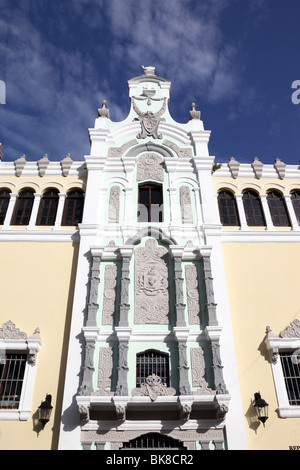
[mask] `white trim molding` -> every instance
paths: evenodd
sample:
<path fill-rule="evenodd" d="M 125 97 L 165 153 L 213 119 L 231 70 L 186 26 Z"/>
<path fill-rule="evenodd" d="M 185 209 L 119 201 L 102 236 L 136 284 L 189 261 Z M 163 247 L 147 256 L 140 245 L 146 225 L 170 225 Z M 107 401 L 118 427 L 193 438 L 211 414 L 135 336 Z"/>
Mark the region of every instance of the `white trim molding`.
<path fill-rule="evenodd" d="M 0 420 L 28 420 L 31 413 L 31 403 L 36 372 L 37 362 L 37 358 L 41 345 L 41 341 L 39 328 L 37 328 L 32 336 L 27 337 L 26 333 L 20 331 L 12 321 L 7 321 L 0 329 L 0 353 L 5 354 L 7 351 L 23 353 L 27 355 L 26 365 L 23 380 L 20 402 L 18 409 L 14 409 L 10 410 L 6 409 L 0 409 Z"/>
<path fill-rule="evenodd" d="M 277 336 L 272 331 L 269 326 L 267 327 L 265 343 L 270 355 L 270 358 L 278 403 L 278 415 L 282 418 L 300 417 L 300 406 L 292 405 L 289 402 L 287 390 L 284 377 L 284 373 L 280 359 L 280 352 L 287 351 L 294 352 L 296 353 L 295 357 L 299 358 L 300 354 L 300 320 L 294 320 L 290 325 Z"/>

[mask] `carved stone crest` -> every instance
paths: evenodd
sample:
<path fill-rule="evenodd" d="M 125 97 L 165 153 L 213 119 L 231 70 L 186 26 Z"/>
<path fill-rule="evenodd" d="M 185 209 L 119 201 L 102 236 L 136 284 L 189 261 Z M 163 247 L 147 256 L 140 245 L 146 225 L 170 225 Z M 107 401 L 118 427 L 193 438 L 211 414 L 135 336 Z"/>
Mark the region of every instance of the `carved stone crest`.
<path fill-rule="evenodd" d="M 132 97 L 132 102 L 133 108 L 139 117 L 141 125 L 141 133 L 137 135 L 137 139 L 143 139 L 148 136 L 152 136 L 153 138 L 157 138 L 161 139 L 163 136 L 158 134 L 158 127 L 160 120 L 161 116 L 163 115 L 166 110 L 166 98 L 162 98 L 163 102 L 162 107 L 158 111 L 154 112 L 150 111 L 142 112 L 135 103 L 136 97 Z"/>
<path fill-rule="evenodd" d="M 142 384 L 140 388 L 135 388 L 132 392 L 132 396 L 150 396 L 151 401 L 155 401 L 158 396 L 172 396 L 176 394 L 176 390 L 171 387 L 167 387 L 167 385 L 162 383 L 160 377 L 155 374 L 152 374 L 146 378 L 146 382 Z"/>
<path fill-rule="evenodd" d="M 292 322 L 291 323 L 286 329 L 281 332 L 280 333 L 280 337 L 285 338 L 300 338 L 300 321 L 296 319 Z"/>
<path fill-rule="evenodd" d="M 155 239 L 149 239 L 146 243 L 145 247 L 137 248 L 135 254 L 135 323 L 142 324 L 148 323 L 163 324 L 168 324 L 169 304 L 168 279 L 167 250 L 162 247 L 158 247 Z"/>
<path fill-rule="evenodd" d="M 153 153 L 146 153 L 139 158 L 137 165 L 137 181 L 145 180 L 150 178 L 157 181 L 164 181 L 164 170 L 162 164 L 162 160 L 157 154 Z"/>
<path fill-rule="evenodd" d="M 12 321 L 8 321 L 2 325 L 2 328 L 0 328 L 0 339 L 17 339 L 22 340 L 27 339 L 27 335 L 25 332 L 21 332 Z"/>

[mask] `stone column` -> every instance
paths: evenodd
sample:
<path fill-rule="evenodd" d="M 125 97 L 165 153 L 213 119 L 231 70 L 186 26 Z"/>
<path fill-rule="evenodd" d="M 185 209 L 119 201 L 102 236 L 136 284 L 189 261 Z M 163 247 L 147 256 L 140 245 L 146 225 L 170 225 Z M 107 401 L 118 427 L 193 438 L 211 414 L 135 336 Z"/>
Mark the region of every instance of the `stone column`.
<path fill-rule="evenodd" d="M 217 326 L 218 324 L 217 318 L 216 309 L 217 304 L 215 303 L 214 292 L 212 272 L 211 268 L 210 253 L 210 249 L 209 251 L 204 248 L 199 250 L 202 256 L 204 280 L 206 297 L 206 307 L 208 319 L 208 326 Z"/>
<path fill-rule="evenodd" d="M 191 389 L 189 379 L 189 369 L 187 357 L 187 340 L 189 332 L 189 328 L 185 328 L 175 327 L 173 331 L 176 337 L 178 344 L 178 359 L 179 381 L 179 395 L 191 395 Z"/>
<path fill-rule="evenodd" d="M 4 223 L 2 229 L 8 229 L 11 221 L 12 216 L 15 206 L 16 201 L 18 196 L 19 195 L 15 193 L 11 193 L 8 207 L 5 218 Z"/>
<path fill-rule="evenodd" d="M 91 450 L 91 447 L 92 443 L 90 442 L 81 442 L 82 448 L 82 450 Z"/>
<path fill-rule="evenodd" d="M 128 396 L 128 386 L 127 377 L 129 369 L 128 364 L 128 353 L 129 341 L 131 332 L 131 328 L 126 328 L 116 327 L 116 333 L 118 338 L 119 344 L 119 352 L 118 373 L 118 377 L 115 395 L 118 396 Z"/>
<path fill-rule="evenodd" d="M 130 260 L 133 252 L 133 246 L 126 247 L 121 247 L 120 252 L 122 259 L 121 282 L 120 307 L 120 316 L 119 327 L 128 327 L 129 324 L 128 319 L 128 313 L 130 308 L 129 299 L 130 272 L 129 268 L 130 264 Z"/>
<path fill-rule="evenodd" d="M 59 199 L 55 223 L 53 230 L 59 230 L 61 227 L 62 218 L 63 212 L 66 196 L 66 194 L 60 193 L 59 195 Z"/>
<path fill-rule="evenodd" d="M 212 366 L 214 377 L 214 389 L 216 390 L 216 394 L 229 394 L 225 384 L 223 376 L 223 368 L 221 360 L 220 351 L 220 343 L 219 343 L 221 331 L 221 327 L 207 327 L 205 331 L 210 341 L 211 346 L 212 358 Z"/>
<path fill-rule="evenodd" d="M 105 448 L 105 446 L 106 442 L 95 442 L 96 450 L 104 450 Z"/>
<path fill-rule="evenodd" d="M 204 440 L 200 440 L 202 441 L 199 441 L 201 446 L 201 450 L 210 450 L 209 444 L 210 446 L 210 441 Z"/>
<path fill-rule="evenodd" d="M 240 229 L 243 230 L 249 230 L 249 226 L 248 226 L 246 217 L 245 212 L 243 201 L 243 195 L 241 194 L 235 194 L 236 204 L 237 202 L 237 208 L 239 216 L 240 224 Z"/>
<path fill-rule="evenodd" d="M 183 248 L 173 245 L 169 247 L 173 257 L 174 263 L 174 273 L 175 295 L 175 300 L 176 322 L 176 327 L 186 326 L 185 315 L 185 308 L 186 306 L 184 302 L 183 291 L 183 285 L 182 262 Z"/>
<path fill-rule="evenodd" d="M 43 195 L 39 193 L 35 193 L 34 196 L 34 201 L 32 209 L 30 218 L 29 223 L 27 227 L 27 230 L 30 230 L 35 229 L 36 221 L 39 207 L 42 196 Z"/>
<path fill-rule="evenodd" d="M 267 195 L 265 194 L 261 194 L 260 196 L 263 210 L 266 222 L 267 230 L 275 230 L 271 216 L 267 199 Z"/>
<path fill-rule="evenodd" d="M 83 372 L 82 381 L 79 392 L 79 396 L 90 396 L 93 391 L 93 374 L 95 370 L 94 365 L 94 355 L 96 339 L 96 335 L 94 331 L 94 334 L 85 334 L 85 355 L 84 359 Z"/>
<path fill-rule="evenodd" d="M 298 231 L 300 230 L 300 226 L 298 223 L 295 213 L 293 205 L 290 194 L 286 195 L 284 195 L 285 200 L 288 213 L 290 221 L 291 221 L 292 228 L 294 231 Z"/>
<path fill-rule="evenodd" d="M 96 318 L 99 306 L 98 303 L 98 290 L 100 279 L 100 265 L 103 249 L 98 250 L 91 250 L 92 258 L 92 263 L 90 279 L 90 285 L 89 298 L 87 308 L 87 316 L 86 327 L 97 327 L 97 318 Z"/>

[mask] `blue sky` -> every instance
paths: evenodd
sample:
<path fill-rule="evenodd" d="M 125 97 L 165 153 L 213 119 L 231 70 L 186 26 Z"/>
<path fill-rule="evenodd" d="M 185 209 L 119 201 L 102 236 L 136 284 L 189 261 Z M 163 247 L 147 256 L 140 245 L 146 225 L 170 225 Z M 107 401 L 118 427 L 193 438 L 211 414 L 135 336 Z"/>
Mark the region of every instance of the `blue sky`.
<path fill-rule="evenodd" d="M 28 161 L 39 160 L 46 152 L 52 161 L 62 159 L 68 153 L 76 160 L 82 160 L 89 151 L 88 128 L 93 126 L 103 99 L 107 100 L 112 121 L 119 121 L 125 118 L 129 111 L 127 80 L 141 74 L 141 65 L 155 65 L 157 75 L 172 81 L 170 107 L 171 116 L 178 122 L 187 122 L 191 103 L 195 102 L 207 129 L 212 131 L 209 149 L 218 162 L 226 162 L 232 156 L 242 163 L 251 163 L 255 156 L 265 163 L 274 163 L 276 157 L 288 164 L 300 164 L 300 105 L 292 103 L 292 83 L 300 78 L 300 0 L 48 0 L 0 0 L 0 79 L 6 86 L 6 103 L 0 105 L 0 140 L 5 161 L 12 161 L 25 154 Z"/>

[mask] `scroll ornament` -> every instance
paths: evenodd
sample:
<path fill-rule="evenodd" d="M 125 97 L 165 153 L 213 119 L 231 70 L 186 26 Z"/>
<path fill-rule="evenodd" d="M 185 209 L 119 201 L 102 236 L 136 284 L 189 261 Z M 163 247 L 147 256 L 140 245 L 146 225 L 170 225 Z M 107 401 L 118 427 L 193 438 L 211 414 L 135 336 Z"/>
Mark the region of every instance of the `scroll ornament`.
<path fill-rule="evenodd" d="M 142 384 L 140 388 L 135 388 L 132 392 L 132 396 L 150 396 L 151 401 L 155 401 L 158 396 L 173 396 L 176 394 L 176 390 L 171 387 L 167 387 L 167 385 L 162 383 L 160 377 L 155 374 L 152 374 L 146 378 L 146 382 Z"/>
<path fill-rule="evenodd" d="M 137 135 L 137 139 L 143 139 L 149 136 L 160 139 L 162 138 L 162 134 L 158 134 L 158 127 L 161 117 L 166 110 L 167 103 L 165 98 L 163 98 L 163 105 L 158 111 L 154 112 L 150 111 L 144 112 L 141 111 L 136 104 L 135 100 L 139 98 L 135 97 L 132 97 L 132 102 L 133 108 L 136 113 L 139 117 L 139 120 L 141 124 L 141 133 Z"/>

